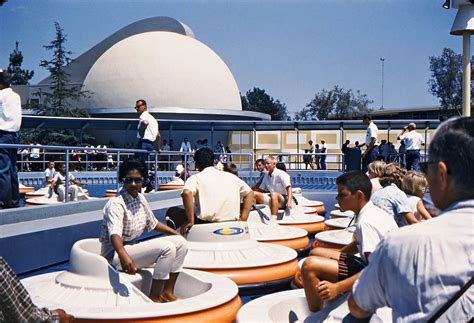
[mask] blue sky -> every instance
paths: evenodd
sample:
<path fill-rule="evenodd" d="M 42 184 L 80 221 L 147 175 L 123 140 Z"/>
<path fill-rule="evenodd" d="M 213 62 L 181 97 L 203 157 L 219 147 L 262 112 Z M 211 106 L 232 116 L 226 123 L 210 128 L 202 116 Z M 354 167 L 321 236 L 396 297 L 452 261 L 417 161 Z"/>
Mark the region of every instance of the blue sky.
<path fill-rule="evenodd" d="M 7 67 L 9 53 L 14 49 L 15 41 L 19 41 L 25 58 L 24 67 L 35 71 L 33 84 L 47 76 L 46 71 L 38 66 L 40 59 L 51 55 L 42 48 L 54 38 L 54 21 L 58 21 L 68 35 L 67 47 L 76 57 L 117 30 L 135 21 L 154 16 L 170 16 L 190 26 L 197 38 L 215 51 L 229 66 L 242 93 L 255 86 L 265 89 L 268 93 L 286 104 L 291 112 L 298 111 L 306 105 L 319 90 L 339 85 L 347 89 L 359 90 L 373 100 L 373 109 L 381 106 L 381 57 L 385 57 L 385 78 L 384 107 L 391 108 L 437 104 L 437 99 L 428 93 L 429 56 L 439 55 L 444 47 L 453 48 L 457 53 L 462 53 L 462 39 L 448 34 L 457 11 L 441 9 L 443 0 L 277 0 L 273 1 L 225 0 L 164 1 L 160 0 L 9 0 L 0 10 L 0 66 Z"/>

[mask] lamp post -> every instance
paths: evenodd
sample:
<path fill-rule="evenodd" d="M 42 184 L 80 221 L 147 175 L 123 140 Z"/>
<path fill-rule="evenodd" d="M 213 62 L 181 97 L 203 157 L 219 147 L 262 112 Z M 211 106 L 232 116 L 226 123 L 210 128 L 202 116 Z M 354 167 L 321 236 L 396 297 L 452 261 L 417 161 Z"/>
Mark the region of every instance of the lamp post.
<path fill-rule="evenodd" d="M 463 75 L 462 84 L 463 102 L 462 106 L 463 116 L 467 117 L 471 116 L 471 88 L 470 84 L 471 80 L 470 44 L 470 37 L 474 32 L 474 0 L 451 0 L 451 7 L 457 9 L 458 9 L 450 34 L 464 37 L 463 38 Z M 449 3 L 447 6 L 443 5 L 444 8 L 449 8 Z"/>
<path fill-rule="evenodd" d="M 381 88 L 381 106 L 380 110 L 383 110 L 384 108 L 384 66 L 385 58 L 380 58 L 380 60 L 382 64 L 382 71 Z"/>

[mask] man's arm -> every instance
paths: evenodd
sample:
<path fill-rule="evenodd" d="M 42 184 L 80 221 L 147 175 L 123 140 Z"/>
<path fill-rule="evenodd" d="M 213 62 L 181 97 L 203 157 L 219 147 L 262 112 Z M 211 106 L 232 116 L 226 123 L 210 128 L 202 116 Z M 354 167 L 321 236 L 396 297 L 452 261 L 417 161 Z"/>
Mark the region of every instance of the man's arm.
<path fill-rule="evenodd" d="M 184 189 L 181 195 L 183 202 L 183 203 L 187 217 L 187 223 L 183 226 L 181 230 L 181 234 L 185 234 L 194 224 L 194 197 L 192 191 L 187 189 Z"/>
<path fill-rule="evenodd" d="M 414 224 L 419 222 L 417 218 L 415 216 L 413 212 L 404 212 L 406 213 L 401 213 L 401 214 L 409 224 Z"/>
<path fill-rule="evenodd" d="M 141 138 L 143 138 L 144 134 L 145 131 L 149 123 L 147 120 L 142 120 L 141 119 L 140 124 L 138 131 Z"/>
<path fill-rule="evenodd" d="M 159 151 L 160 151 L 161 145 L 161 136 L 159 130 L 158 132 L 155 140 L 156 150 Z"/>
<path fill-rule="evenodd" d="M 339 251 L 342 253 L 353 255 L 354 255 L 358 252 L 357 245 L 357 241 L 354 240 L 347 245 L 341 249 Z"/>
<path fill-rule="evenodd" d="M 366 156 L 369 151 L 374 147 L 376 140 L 376 138 L 375 137 L 371 137 L 371 140 L 368 146 L 367 147 L 367 148 L 362 155 L 365 156 Z"/>
<path fill-rule="evenodd" d="M 287 197 L 288 199 L 286 207 L 288 208 L 292 208 L 292 201 L 293 203 L 292 196 L 292 188 L 291 186 L 287 186 L 286 188 L 287 192 Z"/>
<path fill-rule="evenodd" d="M 405 134 L 407 130 L 407 126 L 406 128 L 405 126 L 397 138 L 398 140 L 402 140 L 405 139 L 404 133 Z"/>
<path fill-rule="evenodd" d="M 347 292 L 351 290 L 355 282 L 360 276 L 360 272 L 356 274 L 338 282 L 334 283 L 327 281 L 321 281 L 317 287 L 318 293 L 321 299 L 326 300 L 333 300 L 339 295 L 343 293 Z"/>
<path fill-rule="evenodd" d="M 243 206 L 242 211 L 240 216 L 240 220 L 243 221 L 247 221 L 249 214 L 251 208 L 253 203 L 254 195 L 253 191 L 251 191 L 247 193 L 243 199 Z"/>

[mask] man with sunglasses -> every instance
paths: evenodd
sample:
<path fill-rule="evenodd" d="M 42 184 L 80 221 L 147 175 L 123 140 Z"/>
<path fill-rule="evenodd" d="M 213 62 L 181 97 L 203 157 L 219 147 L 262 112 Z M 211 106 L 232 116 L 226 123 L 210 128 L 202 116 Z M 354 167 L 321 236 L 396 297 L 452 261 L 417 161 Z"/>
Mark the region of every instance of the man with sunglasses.
<path fill-rule="evenodd" d="M 149 151 L 160 151 L 160 134 L 157 120 L 147 111 L 147 105 L 146 100 L 140 99 L 136 101 L 135 109 L 139 116 L 139 123 L 137 131 L 137 138 L 139 139 L 136 149 L 143 149 Z M 140 153 L 136 155 L 142 160 L 146 160 L 148 154 L 144 153 Z"/>
<path fill-rule="evenodd" d="M 467 289 L 463 294 L 459 292 L 474 275 L 474 253 L 474 168 L 474 117 L 450 119 L 439 126 L 429 147 L 429 161 L 424 164 L 433 202 L 442 211 L 440 215 L 430 220 L 389 233 L 379 244 L 375 251 L 371 254 L 370 262 L 354 285 L 349 301 L 351 314 L 359 318 L 367 317 L 378 308 L 389 305 L 392 309 L 393 320 L 399 322 L 424 322 L 428 321 L 465 322 L 471 320 L 474 312 L 474 288 Z M 441 310 L 446 304 L 450 305 Z"/>

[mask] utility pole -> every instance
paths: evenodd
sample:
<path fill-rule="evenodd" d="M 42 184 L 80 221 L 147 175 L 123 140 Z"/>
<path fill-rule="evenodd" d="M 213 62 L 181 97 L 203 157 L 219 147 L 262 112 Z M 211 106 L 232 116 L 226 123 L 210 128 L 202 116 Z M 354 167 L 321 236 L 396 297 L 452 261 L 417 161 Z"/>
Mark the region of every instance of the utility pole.
<path fill-rule="evenodd" d="M 385 58 L 380 58 L 380 60 L 382 63 L 382 73 L 381 88 L 382 92 L 381 90 L 382 95 L 381 99 L 381 106 L 380 110 L 383 110 L 384 108 L 384 66 Z"/>

